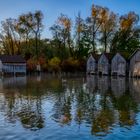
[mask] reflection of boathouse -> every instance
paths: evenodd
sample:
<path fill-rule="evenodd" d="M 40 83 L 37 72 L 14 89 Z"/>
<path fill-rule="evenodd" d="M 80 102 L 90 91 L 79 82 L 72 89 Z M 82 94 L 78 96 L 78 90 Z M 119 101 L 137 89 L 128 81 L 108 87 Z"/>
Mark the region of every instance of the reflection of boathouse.
<path fill-rule="evenodd" d="M 98 89 L 101 93 L 105 94 L 109 88 L 110 84 L 110 81 L 108 77 L 98 77 Z"/>
<path fill-rule="evenodd" d="M 115 96 L 115 97 L 119 97 L 123 95 L 125 93 L 126 89 L 126 81 L 125 77 L 119 77 L 117 78 L 111 78 L 111 89 Z"/>
<path fill-rule="evenodd" d="M 138 79 L 131 79 L 129 82 L 129 84 L 130 92 L 132 96 L 138 104 L 139 102 L 140 104 L 140 80 Z"/>
<path fill-rule="evenodd" d="M 4 78 L 0 80 L 0 89 L 3 90 L 1 89 L 5 88 L 8 89 L 6 88 L 10 89 L 19 87 L 23 87 L 26 86 L 26 76 L 22 76 L 24 77 L 14 77 Z"/>
<path fill-rule="evenodd" d="M 98 87 L 97 82 L 97 77 L 93 75 L 89 75 L 91 76 L 87 76 L 87 80 L 86 78 L 87 82 L 86 87 L 88 90 L 87 91 L 88 93 L 92 93 L 96 91 L 97 89 L 97 85 Z"/>

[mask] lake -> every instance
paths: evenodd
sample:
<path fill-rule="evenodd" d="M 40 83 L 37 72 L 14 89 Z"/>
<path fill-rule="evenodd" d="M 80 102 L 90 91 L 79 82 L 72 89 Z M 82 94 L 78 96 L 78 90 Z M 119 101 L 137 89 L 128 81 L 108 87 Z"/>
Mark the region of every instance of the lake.
<path fill-rule="evenodd" d="M 108 77 L 86 76 L 71 76 L 62 78 L 53 76 L 41 75 L 43 76 L 18 77 L 0 78 L 0 140 L 94 140 L 134 140 L 140 140 L 140 79 L 112 78 Z"/>

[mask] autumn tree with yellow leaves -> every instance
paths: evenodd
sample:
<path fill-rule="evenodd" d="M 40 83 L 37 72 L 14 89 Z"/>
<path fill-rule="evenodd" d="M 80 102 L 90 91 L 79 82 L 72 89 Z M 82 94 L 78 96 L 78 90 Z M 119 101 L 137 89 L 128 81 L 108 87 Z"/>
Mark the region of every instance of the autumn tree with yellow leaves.
<path fill-rule="evenodd" d="M 56 21 L 50 28 L 52 35 L 52 39 L 43 38 L 42 40 L 41 36 L 43 29 L 43 14 L 41 11 L 29 12 L 22 14 L 18 17 L 14 19 L 10 18 L 5 20 L 1 22 L 0 41 L 0 54 L 7 54 L 11 55 L 20 54 L 24 56 L 28 60 L 38 60 L 42 55 L 46 63 L 57 57 L 62 62 L 60 63 L 65 65 L 62 67 L 68 67 L 72 65 L 66 66 L 66 62 L 70 60 L 77 62 L 82 62 L 82 68 L 84 63 L 90 52 L 98 53 L 96 52 L 108 52 L 115 53 L 119 51 L 127 53 L 128 55 L 137 48 L 138 48 L 140 44 L 140 40 L 139 15 L 133 12 L 129 12 L 124 15 L 119 15 L 113 12 L 107 8 L 92 4 L 89 10 L 91 14 L 84 18 L 81 15 L 82 11 L 78 13 L 75 21 L 72 21 L 71 18 L 64 14 L 60 14 L 56 20 Z M 80 67 L 80 64 L 77 65 Z"/>

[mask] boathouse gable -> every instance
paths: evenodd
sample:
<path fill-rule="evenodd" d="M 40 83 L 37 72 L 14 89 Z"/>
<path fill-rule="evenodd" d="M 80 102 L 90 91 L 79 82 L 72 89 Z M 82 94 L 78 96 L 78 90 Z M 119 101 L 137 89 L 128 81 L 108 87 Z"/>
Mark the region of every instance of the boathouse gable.
<path fill-rule="evenodd" d="M 111 65 L 111 75 L 125 76 L 126 74 L 126 67 L 127 63 L 125 59 L 120 53 L 116 53 L 116 55 L 112 58 Z"/>
<path fill-rule="evenodd" d="M 97 70 L 97 62 L 95 57 L 91 54 L 88 59 L 87 62 L 87 73 L 91 74 L 95 74 Z"/>
<path fill-rule="evenodd" d="M 98 61 L 98 74 L 101 75 L 108 75 L 110 70 L 110 54 L 106 53 L 103 53 L 100 57 Z"/>
<path fill-rule="evenodd" d="M 131 56 L 129 60 L 130 61 L 129 68 L 129 76 L 132 77 L 140 77 L 140 48 L 138 48 Z"/>

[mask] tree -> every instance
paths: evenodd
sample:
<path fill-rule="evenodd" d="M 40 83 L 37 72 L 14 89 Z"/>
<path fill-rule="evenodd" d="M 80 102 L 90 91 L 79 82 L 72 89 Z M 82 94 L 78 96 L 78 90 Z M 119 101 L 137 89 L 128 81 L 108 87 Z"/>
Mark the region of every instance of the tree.
<path fill-rule="evenodd" d="M 65 49 L 66 47 L 67 46 L 68 46 L 70 54 L 71 56 L 73 53 L 72 49 L 71 45 L 72 47 L 71 38 L 71 29 L 72 23 L 70 18 L 69 18 L 65 15 L 61 14 L 58 18 L 56 22 L 50 29 L 52 31 L 53 37 L 53 38 L 56 42 L 60 49 L 60 46 L 64 46 Z"/>
<path fill-rule="evenodd" d="M 15 54 L 19 54 L 21 53 L 20 46 L 20 41 L 18 33 L 16 31 L 16 19 L 14 19 L 8 18 L 10 19 L 6 19 L 6 20 L 1 22 L 1 27 L 2 25 L 1 30 L 0 37 L 0 41 L 4 49 L 4 52 L 7 54 L 13 55 Z"/>
<path fill-rule="evenodd" d="M 117 24 L 117 15 L 115 13 L 111 12 L 106 8 L 105 8 L 103 9 L 102 10 L 102 14 L 101 12 L 102 19 L 102 23 L 100 27 L 101 38 L 100 39 L 102 45 L 103 43 L 104 47 L 104 51 L 106 52 L 108 47 L 109 49 L 110 47 L 110 43 L 114 34 L 116 30 Z"/>
<path fill-rule="evenodd" d="M 40 35 L 43 28 L 42 19 L 43 19 L 43 15 L 41 11 L 37 11 L 34 13 L 33 20 L 34 18 L 33 23 L 33 27 L 32 25 L 33 28 L 32 29 L 35 35 L 35 36 L 36 46 L 35 44 L 36 48 L 36 54 L 38 59 L 38 40 L 40 39 Z"/>
<path fill-rule="evenodd" d="M 84 21 L 81 17 L 81 15 L 79 11 L 77 18 L 76 16 L 76 20 L 75 23 L 76 21 L 75 25 L 76 31 L 76 36 L 75 34 L 76 38 L 75 36 L 76 40 L 76 44 L 79 48 L 81 41 L 82 35 L 84 23 Z"/>
<path fill-rule="evenodd" d="M 117 32 L 116 32 L 114 37 L 112 41 L 112 51 L 126 51 L 124 52 L 130 53 L 136 49 L 139 45 L 140 29 L 138 26 L 137 28 L 137 24 L 139 20 L 139 19 L 138 15 L 133 12 L 129 12 L 129 13 L 120 17 L 119 22 L 119 28 Z"/>
<path fill-rule="evenodd" d="M 36 56 L 38 60 L 38 51 L 39 53 L 38 46 L 38 41 L 40 38 L 41 33 L 43 29 L 43 25 L 42 23 L 43 17 L 43 13 L 40 11 L 35 11 L 37 12 L 33 13 L 30 12 L 26 14 L 20 16 L 19 19 L 19 27 L 20 25 L 19 31 L 22 33 L 26 40 L 27 41 L 29 37 L 29 33 L 30 34 L 35 37 L 35 46 Z"/>
<path fill-rule="evenodd" d="M 28 19 L 29 17 L 27 15 L 23 14 L 19 16 L 18 19 L 17 26 L 17 30 L 21 37 L 21 39 L 24 43 L 25 40 L 26 46 L 28 46 L 29 39 L 32 34 L 32 31 L 29 25 L 28 24 Z"/>
<path fill-rule="evenodd" d="M 91 12 L 91 16 L 86 19 L 86 23 L 88 26 L 88 31 L 90 34 L 90 38 L 92 46 L 92 49 L 95 53 L 96 49 L 96 43 L 97 45 L 96 41 L 97 42 L 96 38 L 97 39 L 98 32 L 100 28 L 100 25 L 101 27 L 103 21 L 102 20 L 103 16 L 102 18 L 102 14 L 103 8 L 101 7 L 96 5 L 92 5 Z"/>
<path fill-rule="evenodd" d="M 62 34 L 64 39 L 64 47 L 67 43 L 70 53 L 71 56 L 73 52 L 72 53 L 71 42 L 71 29 L 72 23 L 70 18 L 69 18 L 65 15 L 61 14 L 59 18 L 58 16 L 58 22 L 60 25 L 62 30 Z"/>
<path fill-rule="evenodd" d="M 76 46 L 74 52 L 74 56 L 78 59 L 80 59 L 84 57 L 85 56 L 87 56 L 89 50 L 89 46 L 85 44 L 87 43 L 85 42 L 89 42 L 89 34 L 86 33 L 88 33 L 86 24 L 85 25 L 83 18 L 82 20 L 81 15 L 79 12 L 77 18 L 76 16 L 75 27 L 75 37 L 74 35 L 75 43 L 76 43 L 75 46 Z"/>

